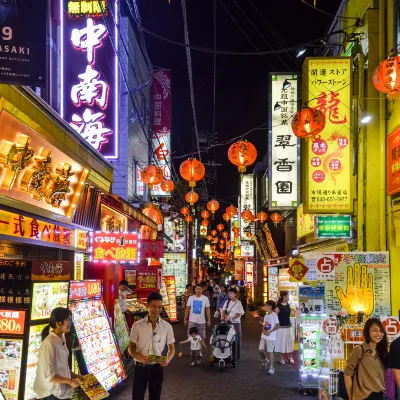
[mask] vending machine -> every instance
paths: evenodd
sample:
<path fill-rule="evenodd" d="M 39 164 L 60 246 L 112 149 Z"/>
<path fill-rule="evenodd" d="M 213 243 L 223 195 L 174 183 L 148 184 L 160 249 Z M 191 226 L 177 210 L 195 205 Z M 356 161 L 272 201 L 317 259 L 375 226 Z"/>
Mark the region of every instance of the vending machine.
<path fill-rule="evenodd" d="M 121 354 L 116 343 L 115 337 L 111 329 L 110 320 L 105 307 L 102 295 L 102 281 L 98 280 L 86 280 L 82 281 L 70 281 L 69 305 L 72 315 L 74 327 L 81 350 L 74 353 L 78 364 L 80 373 L 84 375 L 91 373 L 95 376 L 103 387 L 108 391 L 126 378 L 126 373 L 123 364 Z"/>

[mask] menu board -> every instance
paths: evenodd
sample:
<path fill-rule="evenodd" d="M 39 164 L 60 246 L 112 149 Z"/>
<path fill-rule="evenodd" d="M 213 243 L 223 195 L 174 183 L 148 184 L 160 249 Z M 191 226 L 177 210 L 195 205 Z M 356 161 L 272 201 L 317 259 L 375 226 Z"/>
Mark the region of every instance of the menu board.
<path fill-rule="evenodd" d="M 321 359 L 320 338 L 322 331 L 322 316 L 309 316 L 303 315 L 301 320 L 302 334 L 301 359 L 301 370 L 303 374 L 313 374 L 317 373 L 320 367 Z"/>
<path fill-rule="evenodd" d="M 37 366 L 38 362 L 38 358 L 40 346 L 42 342 L 42 333 L 43 329 L 48 325 L 46 324 L 40 324 L 42 325 L 31 326 L 29 330 L 28 353 L 27 366 L 25 388 L 25 400 L 31 400 L 36 399 L 36 395 L 33 389 Z"/>
<path fill-rule="evenodd" d="M 188 281 L 188 269 L 186 261 L 186 253 L 164 253 L 163 275 L 174 275 L 176 283 L 176 292 L 178 296 L 183 294 L 186 289 L 186 285 Z"/>
<path fill-rule="evenodd" d="M 68 303 L 68 294 L 69 282 L 52 282 L 48 283 L 33 283 L 33 294 L 32 303 L 31 320 L 39 320 L 49 318 L 51 313 L 55 308 L 60 307 L 66 308 Z"/>
<path fill-rule="evenodd" d="M 128 347 L 130 342 L 129 332 L 126 320 L 120 305 L 119 300 L 115 300 L 114 309 L 114 332 L 116 337 L 120 352 L 123 354 Z"/>
<path fill-rule="evenodd" d="M 0 339 L 0 387 L 6 400 L 17 400 L 18 396 L 21 367 L 22 350 L 23 342 L 22 340 L 14 339 L 4 339 Z"/>
<path fill-rule="evenodd" d="M 164 280 L 166 288 L 168 300 L 169 303 L 167 311 L 171 322 L 173 322 L 177 321 L 177 309 L 176 294 L 175 277 L 174 275 L 170 275 L 168 276 L 164 276 Z"/>
<path fill-rule="evenodd" d="M 104 305 L 102 299 L 96 299 L 94 300 L 84 300 L 70 303 L 69 307 L 72 313 L 74 325 L 85 361 L 89 372 L 95 375 L 98 380 L 106 390 L 109 390 L 121 381 L 126 378 L 125 370 L 122 364 L 121 357 L 116 345 L 107 317 Z"/>
<path fill-rule="evenodd" d="M 278 288 L 278 267 L 268 267 L 268 299 L 270 300 L 277 301 L 278 297 L 279 297 Z"/>

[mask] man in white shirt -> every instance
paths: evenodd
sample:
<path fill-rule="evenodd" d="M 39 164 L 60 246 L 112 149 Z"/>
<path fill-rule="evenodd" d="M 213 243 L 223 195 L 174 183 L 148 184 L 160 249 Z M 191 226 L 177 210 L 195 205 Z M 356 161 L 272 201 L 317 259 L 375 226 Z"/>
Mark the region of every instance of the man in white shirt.
<path fill-rule="evenodd" d="M 200 336 L 201 336 L 204 341 L 206 337 L 206 324 L 209 328 L 211 326 L 210 305 L 209 297 L 202 295 L 202 288 L 200 284 L 195 285 L 195 295 L 188 298 L 185 314 L 184 324 L 188 326 L 188 333 L 191 327 L 197 327 Z M 205 319 L 207 314 L 207 320 Z"/>
<path fill-rule="evenodd" d="M 167 366 L 174 356 L 175 352 L 174 342 L 175 342 L 172 326 L 167 322 L 160 318 L 163 302 L 161 294 L 153 292 L 149 294 L 147 301 L 149 312 L 147 317 L 133 324 L 131 331 L 130 338 L 129 352 L 135 360 L 133 395 L 133 400 L 144 400 L 146 389 L 149 388 L 149 400 L 160 400 L 164 376 L 164 372 L 163 368 Z M 166 345 L 168 346 L 168 353 L 165 359 L 158 361 L 153 361 L 155 357 L 161 357 Z"/>

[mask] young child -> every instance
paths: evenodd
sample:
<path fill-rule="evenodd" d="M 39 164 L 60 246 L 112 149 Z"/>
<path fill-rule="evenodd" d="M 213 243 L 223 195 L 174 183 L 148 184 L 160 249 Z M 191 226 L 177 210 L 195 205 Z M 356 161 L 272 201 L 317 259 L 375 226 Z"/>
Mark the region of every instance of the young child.
<path fill-rule="evenodd" d="M 274 311 L 276 307 L 276 303 L 270 299 L 266 304 L 266 312 L 263 323 L 260 322 L 263 326 L 261 338 L 259 346 L 259 350 L 262 360 L 262 365 L 261 369 L 264 371 L 269 363 L 269 369 L 268 374 L 273 376 L 274 372 L 274 352 L 276 336 L 276 330 L 279 329 L 279 322 L 277 314 Z M 266 358 L 266 354 L 265 349 L 267 352 L 267 360 Z"/>
<path fill-rule="evenodd" d="M 207 348 L 203 340 L 199 334 L 198 332 L 198 328 L 196 327 L 191 327 L 189 330 L 189 336 L 187 340 L 185 341 L 180 342 L 180 344 L 183 344 L 190 343 L 191 349 L 191 366 L 193 366 L 197 364 L 201 364 L 201 347 Z"/>

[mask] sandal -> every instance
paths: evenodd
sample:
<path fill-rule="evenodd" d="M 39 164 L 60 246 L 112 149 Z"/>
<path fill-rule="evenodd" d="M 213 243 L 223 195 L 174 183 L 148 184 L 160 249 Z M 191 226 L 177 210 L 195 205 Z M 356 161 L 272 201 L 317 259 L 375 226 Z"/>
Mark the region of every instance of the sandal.
<path fill-rule="evenodd" d="M 285 360 L 281 359 L 280 362 L 280 364 L 285 365 L 286 364 Z"/>
<path fill-rule="evenodd" d="M 289 359 L 289 362 L 292 364 L 294 364 L 294 360 L 291 356 Z"/>

